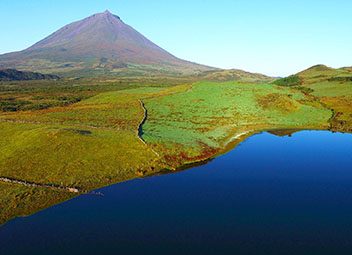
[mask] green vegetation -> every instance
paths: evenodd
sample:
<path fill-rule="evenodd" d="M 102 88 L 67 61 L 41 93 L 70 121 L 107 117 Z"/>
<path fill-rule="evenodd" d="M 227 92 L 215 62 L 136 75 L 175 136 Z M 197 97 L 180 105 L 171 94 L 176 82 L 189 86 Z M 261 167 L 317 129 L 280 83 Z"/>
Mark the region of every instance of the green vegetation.
<path fill-rule="evenodd" d="M 148 118 L 144 128 L 144 133 L 143 137 L 148 143 L 165 156 L 165 162 L 174 167 L 180 164 L 189 163 L 195 160 L 202 160 L 222 150 L 232 138 L 245 133 L 257 132 L 262 130 L 291 128 L 292 129 L 302 128 L 323 129 L 328 127 L 328 121 L 331 116 L 331 112 L 323 107 L 318 103 L 312 102 L 311 98 L 296 90 L 265 84 L 241 84 L 233 82 L 220 83 L 202 82 L 190 86 L 186 91 L 155 98 L 151 98 L 144 100 L 145 105 L 148 110 Z"/>
<path fill-rule="evenodd" d="M 293 75 L 288 77 L 280 79 L 279 79 L 273 82 L 273 84 L 283 86 L 294 86 L 301 85 L 302 81 L 300 77 L 297 75 Z"/>
<path fill-rule="evenodd" d="M 288 129 L 284 134 L 290 134 L 290 130 L 311 129 L 329 129 L 347 132 L 352 125 L 352 92 L 350 82 L 346 81 L 329 80 L 330 76 L 318 83 L 312 82 L 309 77 L 316 77 L 310 69 L 309 74 L 298 74 L 302 80 L 302 85 L 288 86 L 279 86 L 268 82 L 254 83 L 243 78 L 235 82 L 196 82 L 196 77 L 166 78 L 155 77 L 151 78 L 87 79 L 64 79 L 57 81 L 40 81 L 0 82 L 0 146 L 2 150 L 0 157 L 0 177 L 4 177 L 38 184 L 77 188 L 82 192 L 135 178 L 152 175 L 161 171 L 177 169 L 189 163 L 202 161 L 214 157 L 240 142 L 251 134 L 265 130 Z M 0 224 L 16 216 L 30 214 L 56 203 L 72 198 L 77 194 L 43 187 L 30 187 L 7 183 L 0 183 Z M 222 80 L 224 73 L 211 72 L 207 74 Z"/>
<path fill-rule="evenodd" d="M 352 96 L 352 82 L 343 82 L 327 81 L 323 82 L 315 83 L 304 86 L 310 89 L 311 89 L 312 95 L 319 97 L 333 97 L 348 96 Z"/>
<path fill-rule="evenodd" d="M 30 100 L 25 100 L 18 98 L 12 97 L 8 97 L 0 98 L 0 111 L 7 112 L 23 111 L 34 110 L 39 110 L 46 109 L 57 106 L 64 106 L 79 102 L 84 98 L 81 96 L 66 96 L 50 97 L 39 96 L 28 99 Z"/>
<path fill-rule="evenodd" d="M 5 112 L 0 115 L 0 146 L 2 150 L 0 157 L 0 177 L 4 177 L 42 184 L 51 184 L 68 187 L 77 187 L 81 190 L 90 190 L 118 182 L 155 173 L 164 168 L 162 164 L 158 163 L 158 157 L 137 135 L 137 131 L 144 114 L 140 104 L 139 98 L 151 95 L 160 89 L 150 88 L 145 88 L 104 92 L 86 99 L 79 103 L 42 110 L 13 112 Z M 49 202 L 38 205 L 30 205 L 41 200 L 42 195 L 37 189 L 24 187 L 19 192 L 23 198 L 19 205 L 14 205 L 18 199 L 9 204 L 3 203 L 6 208 L 1 209 L 1 219 L 8 219 L 18 215 L 25 215 L 48 206 Z M 11 199 L 11 189 L 7 188 L 0 190 L 3 199 Z M 54 204 L 65 199 L 50 199 Z M 72 194 L 66 194 L 65 197 L 72 197 Z"/>
<path fill-rule="evenodd" d="M 5 70 L 0 70 L 0 81 L 4 81 L 23 80 L 41 80 L 50 79 L 48 80 L 55 79 L 59 79 L 60 77 L 55 75 L 45 74 L 38 73 L 32 72 L 19 71 L 15 69 L 3 69 Z"/>
<path fill-rule="evenodd" d="M 198 78 L 203 80 L 210 81 L 223 82 L 228 81 L 251 82 L 261 83 L 270 82 L 274 80 L 272 77 L 269 77 L 261 74 L 255 73 L 250 73 L 245 71 L 234 69 L 230 69 L 232 70 L 213 70 L 205 71 L 201 73 L 198 74 Z"/>
<path fill-rule="evenodd" d="M 156 154 L 137 138 L 136 131 L 143 117 L 143 111 L 138 100 L 141 97 L 146 96 L 144 88 L 139 94 L 137 90 L 125 91 L 106 92 L 70 106 L 53 108 L 49 110 L 23 112 L 3 114 L 0 119 L 1 133 L 2 138 L 0 142 L 3 152 L 0 158 L 0 175 L 13 178 L 39 183 L 53 183 L 68 186 L 77 186 L 87 190 L 134 177 L 157 167 L 155 163 Z M 104 171 L 96 171 L 100 168 Z"/>
<path fill-rule="evenodd" d="M 59 203 L 74 197 L 74 195 L 70 193 L 46 189 L 29 187 L 25 187 L 21 185 L 2 183 L 0 183 L 0 224 L 3 223 L 16 216 L 26 216 L 43 209 Z"/>
<path fill-rule="evenodd" d="M 310 68 L 297 74 L 301 81 L 301 85 L 296 87 L 298 89 L 306 94 L 314 97 L 316 101 L 320 103 L 333 112 L 333 116 L 330 121 L 330 129 L 334 131 L 352 132 L 352 104 L 351 106 L 352 98 L 352 68 L 346 68 L 334 69 L 322 65 L 318 65 Z"/>

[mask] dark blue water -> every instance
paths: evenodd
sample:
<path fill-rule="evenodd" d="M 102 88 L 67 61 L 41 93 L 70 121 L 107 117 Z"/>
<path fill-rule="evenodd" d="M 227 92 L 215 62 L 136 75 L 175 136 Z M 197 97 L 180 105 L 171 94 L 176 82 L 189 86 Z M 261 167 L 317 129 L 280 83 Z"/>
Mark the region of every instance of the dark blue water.
<path fill-rule="evenodd" d="M 312 131 L 306 131 L 295 134 L 291 137 L 277 137 L 266 133 L 254 136 L 229 153 L 218 158 L 205 165 L 181 172 L 118 184 L 101 190 L 106 196 L 82 196 L 38 213 L 30 217 L 13 220 L 0 229 L 0 255 L 21 254 L 166 254 L 340 254 L 352 254 L 352 135 Z"/>

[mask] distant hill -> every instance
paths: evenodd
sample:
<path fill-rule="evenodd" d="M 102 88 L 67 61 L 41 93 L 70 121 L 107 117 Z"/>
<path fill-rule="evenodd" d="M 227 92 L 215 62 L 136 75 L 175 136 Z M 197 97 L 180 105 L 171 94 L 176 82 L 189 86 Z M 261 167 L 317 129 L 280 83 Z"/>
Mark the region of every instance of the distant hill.
<path fill-rule="evenodd" d="M 214 70 L 206 71 L 198 75 L 198 79 L 199 78 L 206 80 L 223 82 L 224 81 L 234 81 L 253 82 L 270 82 L 274 80 L 274 78 L 260 74 L 256 73 L 252 73 L 241 70 L 235 69 L 231 69 L 229 70 Z"/>
<path fill-rule="evenodd" d="M 336 69 L 322 65 L 317 65 L 285 78 L 274 81 L 275 84 L 285 86 L 293 86 L 308 95 L 313 96 L 320 101 L 321 104 L 332 111 L 332 115 L 330 121 L 330 130 L 341 132 L 352 132 L 352 67 L 347 67 Z"/>
<path fill-rule="evenodd" d="M 44 74 L 32 72 L 24 71 L 19 71 L 15 69 L 3 69 L 5 70 L 0 70 L 0 81 L 11 81 L 30 80 L 45 80 L 56 79 L 60 79 L 60 77 L 56 75 Z"/>
<path fill-rule="evenodd" d="M 108 75 L 143 75 L 166 74 L 166 75 L 193 74 L 209 70 L 214 70 L 216 69 L 179 59 L 155 44 L 141 34 L 125 23 L 117 16 L 107 11 L 103 13 L 98 13 L 79 21 L 74 22 L 63 27 L 49 36 L 23 51 L 0 55 L 0 68 L 10 68 L 47 73 L 61 74 L 65 76 L 79 76 Z"/>
<path fill-rule="evenodd" d="M 293 86 L 302 85 L 306 85 L 323 82 L 340 81 L 342 82 L 347 81 L 352 81 L 352 68 L 348 68 L 350 67 L 336 69 L 322 65 L 316 65 L 298 73 L 294 75 L 274 81 L 275 84 L 280 85 Z"/>

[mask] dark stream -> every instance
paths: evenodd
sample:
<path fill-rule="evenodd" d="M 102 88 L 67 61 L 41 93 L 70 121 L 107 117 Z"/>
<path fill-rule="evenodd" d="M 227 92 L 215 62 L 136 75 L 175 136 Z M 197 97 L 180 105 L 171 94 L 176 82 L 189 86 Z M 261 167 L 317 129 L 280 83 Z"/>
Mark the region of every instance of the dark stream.
<path fill-rule="evenodd" d="M 0 228 L 0 255 L 23 254 L 29 255 L 51 254 L 251 254 L 352 254 L 352 135 L 317 131 L 303 131 L 295 134 L 291 137 L 280 137 L 265 133 L 251 137 L 234 150 L 204 165 L 178 173 L 135 180 L 115 185 L 99 190 L 105 197 L 84 195 L 72 200 L 45 210 L 29 217 L 12 220 Z"/>

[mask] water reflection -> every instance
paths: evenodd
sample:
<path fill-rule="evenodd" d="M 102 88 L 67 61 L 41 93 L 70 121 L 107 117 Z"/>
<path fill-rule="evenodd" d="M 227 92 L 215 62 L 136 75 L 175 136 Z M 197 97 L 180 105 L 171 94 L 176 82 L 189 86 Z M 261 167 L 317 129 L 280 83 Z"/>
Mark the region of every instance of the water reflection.
<path fill-rule="evenodd" d="M 352 178 L 352 135 L 315 131 L 305 131 L 282 137 L 265 133 L 251 137 L 234 150 L 213 160 L 207 164 L 178 173 L 135 180 L 102 189 L 105 197 L 82 196 L 29 217 L 12 221 L 0 229 L 0 254 L 73 254 L 96 254 L 98 248 L 102 254 L 135 254 L 147 253 L 164 254 L 197 253 L 210 254 L 218 253 L 233 254 L 347 254 L 352 248 Z"/>

